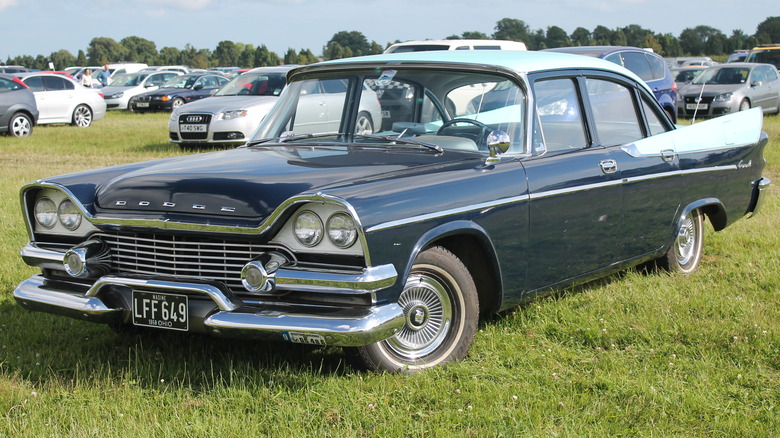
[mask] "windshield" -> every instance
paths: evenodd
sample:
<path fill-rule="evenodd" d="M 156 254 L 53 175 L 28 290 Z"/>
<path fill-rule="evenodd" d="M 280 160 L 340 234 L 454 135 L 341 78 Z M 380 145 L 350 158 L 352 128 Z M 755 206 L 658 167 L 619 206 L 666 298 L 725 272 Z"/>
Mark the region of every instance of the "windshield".
<path fill-rule="evenodd" d="M 708 69 L 696 77 L 692 82 L 694 84 L 727 85 L 742 84 L 746 82 L 750 72 L 750 68 L 729 67 Z"/>
<path fill-rule="evenodd" d="M 228 96 L 245 95 L 268 96 L 279 96 L 284 88 L 286 81 L 286 73 L 244 73 L 234 78 L 215 93 L 215 96 Z"/>
<path fill-rule="evenodd" d="M 123 74 L 116 76 L 112 79 L 111 86 L 126 86 L 128 87 L 140 85 L 143 81 L 150 73 L 133 73 L 131 74 Z"/>
<path fill-rule="evenodd" d="M 161 85 L 161 88 L 191 89 L 194 85 L 200 75 L 181 75 L 173 77 Z"/>
<path fill-rule="evenodd" d="M 260 125 L 252 141 L 258 141 L 282 138 L 285 143 L 334 141 L 341 142 L 425 146 L 429 149 L 451 149 L 487 153 L 487 137 L 494 131 L 502 131 L 510 136 L 511 152 L 523 152 L 524 116 L 526 109 L 526 93 L 517 83 L 505 77 L 492 74 L 417 68 L 379 68 L 316 76 L 310 75 L 289 84 L 278 103 Z"/>

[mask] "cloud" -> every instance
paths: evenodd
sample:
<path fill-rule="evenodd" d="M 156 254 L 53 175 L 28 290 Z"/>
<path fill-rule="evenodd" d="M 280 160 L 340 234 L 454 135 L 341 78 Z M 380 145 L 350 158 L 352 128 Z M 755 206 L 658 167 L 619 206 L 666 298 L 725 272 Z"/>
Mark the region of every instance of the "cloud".
<path fill-rule="evenodd" d="M 14 7 L 19 5 L 18 0 L 0 0 L 0 11 L 4 10 L 8 8 Z"/>
<path fill-rule="evenodd" d="M 140 0 L 146 3 L 152 3 L 159 7 L 169 7 L 174 9 L 195 10 L 204 9 L 212 3 L 212 0 Z M 15 0 L 0 0 L 0 2 L 7 1 L 17 1 Z"/>

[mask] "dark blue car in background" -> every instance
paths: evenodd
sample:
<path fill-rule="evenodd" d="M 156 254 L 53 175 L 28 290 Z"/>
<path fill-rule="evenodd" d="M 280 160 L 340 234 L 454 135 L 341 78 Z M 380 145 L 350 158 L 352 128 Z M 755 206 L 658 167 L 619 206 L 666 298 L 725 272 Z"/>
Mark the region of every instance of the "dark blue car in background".
<path fill-rule="evenodd" d="M 661 56 L 647 50 L 628 46 L 580 46 L 576 47 L 566 47 L 546 49 L 548 51 L 576 54 L 600 58 L 622 66 L 633 72 L 646 82 L 665 111 L 673 122 L 676 122 L 676 108 L 677 88 L 672 75 Z"/>
<path fill-rule="evenodd" d="M 136 112 L 159 111 L 171 111 L 186 103 L 209 97 L 224 84 L 228 82 L 227 78 L 221 74 L 209 73 L 194 73 L 173 77 L 156 90 L 141 94 L 132 98 L 129 104 L 129 109 Z"/>

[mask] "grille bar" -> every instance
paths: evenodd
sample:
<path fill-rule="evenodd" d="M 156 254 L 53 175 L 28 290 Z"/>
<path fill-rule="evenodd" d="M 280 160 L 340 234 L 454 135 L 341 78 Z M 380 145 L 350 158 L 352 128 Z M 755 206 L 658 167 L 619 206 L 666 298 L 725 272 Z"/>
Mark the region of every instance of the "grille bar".
<path fill-rule="evenodd" d="M 245 264 L 261 254 L 272 250 L 285 252 L 291 261 L 295 259 L 290 254 L 278 247 L 246 241 L 206 240 L 184 236 L 169 235 L 117 233 L 97 235 L 110 247 L 112 270 L 118 273 L 155 274 L 174 277 L 223 282 L 235 292 L 244 291 L 240 279 L 240 272 Z"/>

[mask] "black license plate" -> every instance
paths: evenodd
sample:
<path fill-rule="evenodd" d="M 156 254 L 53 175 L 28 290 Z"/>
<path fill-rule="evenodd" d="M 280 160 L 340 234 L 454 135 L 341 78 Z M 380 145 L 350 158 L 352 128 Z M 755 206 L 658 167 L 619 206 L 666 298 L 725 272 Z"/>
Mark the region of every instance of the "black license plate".
<path fill-rule="evenodd" d="M 151 327 L 184 331 L 188 331 L 188 296 L 153 292 L 139 291 L 133 291 L 133 324 L 139 326 Z"/>

